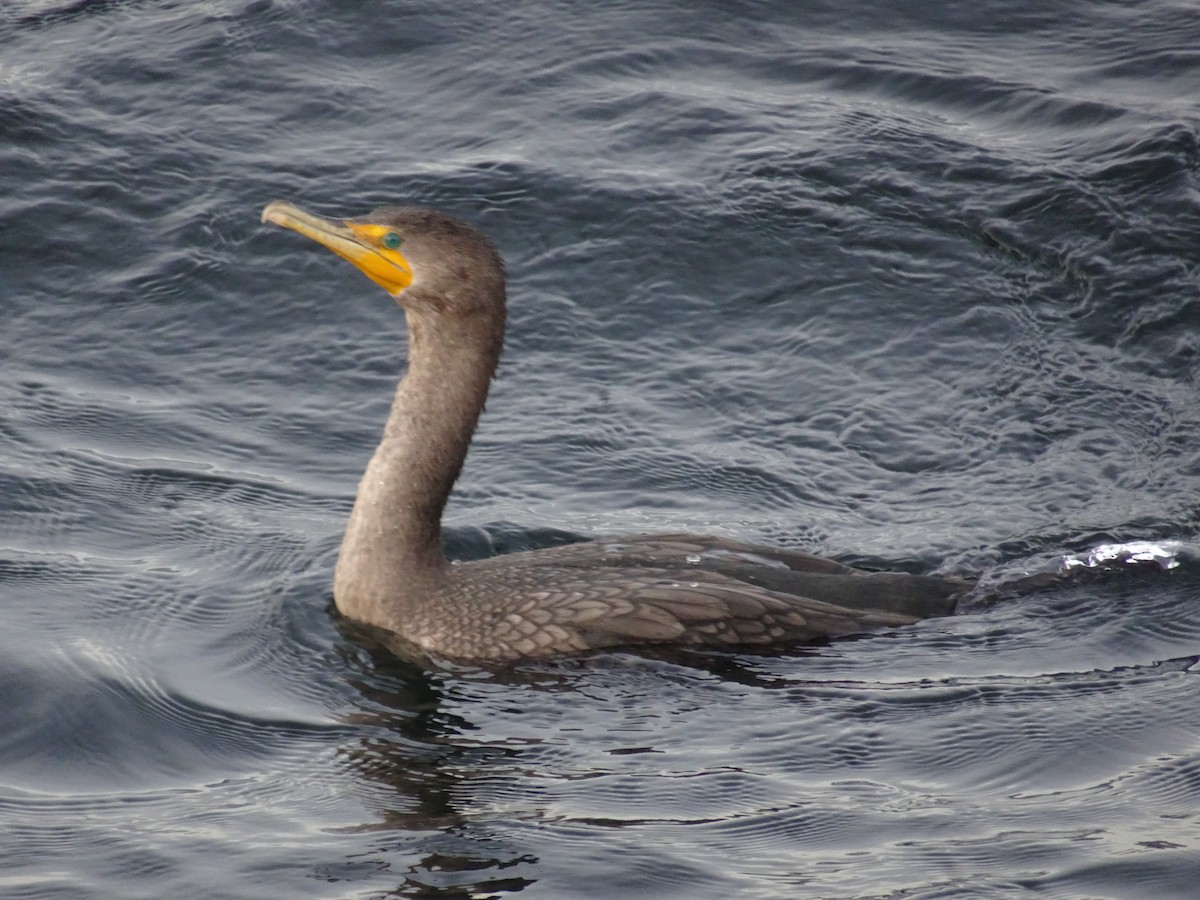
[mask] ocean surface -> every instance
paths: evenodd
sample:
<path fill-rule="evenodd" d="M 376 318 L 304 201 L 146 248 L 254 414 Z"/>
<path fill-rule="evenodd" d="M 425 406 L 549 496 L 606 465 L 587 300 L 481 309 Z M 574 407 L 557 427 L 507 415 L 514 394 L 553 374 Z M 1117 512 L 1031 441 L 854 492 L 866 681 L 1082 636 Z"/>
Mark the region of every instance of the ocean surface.
<path fill-rule="evenodd" d="M 345 3 L 332 0 L 5 0 L 0 6 L 0 896 L 7 898 L 1006 898 L 1195 898 L 1200 871 L 1200 7 L 1190 2 L 673 2 Z M 835 643 L 759 653 L 609 653 L 502 669 L 416 667 L 359 642 L 332 613 L 331 576 L 344 522 L 406 358 L 403 318 L 386 296 L 332 254 L 258 219 L 273 198 L 345 216 L 395 202 L 439 206 L 490 232 L 509 263 L 511 331 L 500 375 L 448 515 L 448 553 L 468 559 L 590 535 L 689 530 L 793 547 L 871 568 L 967 574 L 986 584 L 952 617 Z M 1005 589 L 1029 572 L 1066 573 L 1038 592 Z"/>

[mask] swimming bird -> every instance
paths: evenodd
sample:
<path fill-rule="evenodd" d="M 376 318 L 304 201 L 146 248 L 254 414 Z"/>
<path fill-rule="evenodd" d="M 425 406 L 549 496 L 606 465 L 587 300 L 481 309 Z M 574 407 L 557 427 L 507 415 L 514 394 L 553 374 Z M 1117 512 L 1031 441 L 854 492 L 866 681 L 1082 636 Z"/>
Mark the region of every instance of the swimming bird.
<path fill-rule="evenodd" d="M 264 207 L 261 219 L 299 232 L 349 261 L 396 300 L 407 320 L 409 355 L 382 437 L 363 475 L 345 532 L 334 574 L 334 602 L 343 616 L 384 631 L 418 653 L 451 659 L 494 662 L 645 644 L 757 646 L 832 638 L 949 614 L 968 585 L 960 580 L 902 573 L 867 572 L 804 553 L 693 534 L 606 538 L 453 564 L 443 555 L 441 513 L 463 464 L 501 354 L 506 325 L 506 271 L 498 250 L 479 230 L 443 212 L 413 207 L 386 207 L 359 218 L 334 221 L 277 200 Z"/>

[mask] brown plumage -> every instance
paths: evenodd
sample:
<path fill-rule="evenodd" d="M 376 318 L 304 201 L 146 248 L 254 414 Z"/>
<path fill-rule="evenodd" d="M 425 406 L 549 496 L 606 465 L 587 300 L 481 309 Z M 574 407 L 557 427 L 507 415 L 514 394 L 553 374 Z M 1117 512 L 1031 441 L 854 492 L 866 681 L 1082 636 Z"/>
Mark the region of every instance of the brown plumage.
<path fill-rule="evenodd" d="M 360 219 L 337 222 L 316 217 L 278 201 L 265 208 L 262 218 L 306 234 L 355 264 L 393 296 L 405 311 L 409 330 L 409 368 L 400 384 L 380 443 L 362 479 L 337 563 L 334 588 L 336 606 L 347 617 L 381 628 L 426 653 L 458 659 L 507 660 L 638 644 L 754 646 L 829 638 L 949 614 L 968 583 L 928 576 L 865 572 L 803 553 L 687 534 L 599 540 L 451 565 L 443 555 L 440 523 L 444 506 L 462 465 L 500 355 L 506 319 L 505 271 L 499 254 L 485 236 L 461 221 L 429 209 L 385 208 Z"/>

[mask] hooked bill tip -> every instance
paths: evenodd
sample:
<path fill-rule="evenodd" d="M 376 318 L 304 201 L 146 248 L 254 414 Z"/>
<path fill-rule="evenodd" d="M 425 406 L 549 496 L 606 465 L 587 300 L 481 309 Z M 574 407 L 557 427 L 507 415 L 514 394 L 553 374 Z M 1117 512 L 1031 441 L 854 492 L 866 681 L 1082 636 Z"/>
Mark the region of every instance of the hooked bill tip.
<path fill-rule="evenodd" d="M 275 200 L 267 204 L 263 209 L 261 215 L 261 222 L 265 223 L 269 222 L 279 224 L 279 211 L 287 206 L 281 201 Z"/>

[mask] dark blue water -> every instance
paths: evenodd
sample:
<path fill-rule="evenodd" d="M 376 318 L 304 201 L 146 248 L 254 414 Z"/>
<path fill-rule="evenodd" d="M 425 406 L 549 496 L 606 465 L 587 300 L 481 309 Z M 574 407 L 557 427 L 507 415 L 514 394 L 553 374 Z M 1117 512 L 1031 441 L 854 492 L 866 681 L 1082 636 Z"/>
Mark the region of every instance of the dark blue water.
<path fill-rule="evenodd" d="M 1193 897 L 1200 874 L 1200 528 L 1200 14 L 1188 3 L 592 3 L 82 2 L 6 0 L 0 24 L 0 897 L 963 897 Z M 343 523 L 403 363 L 402 318 L 387 297 L 330 254 L 257 221 L 273 198 L 346 215 L 392 201 L 436 205 L 491 232 L 510 263 L 512 327 L 502 371 L 449 515 L 449 551 L 460 557 L 544 545 L 567 535 L 692 530 L 778 543 L 876 567 L 976 574 L 992 585 L 1138 540 L 1158 559 L 1106 562 L 1110 575 L 968 604 L 961 615 L 861 639 L 764 655 L 654 656 L 614 653 L 505 671 L 422 671 L 358 645 L 330 614 L 330 578 Z"/>

